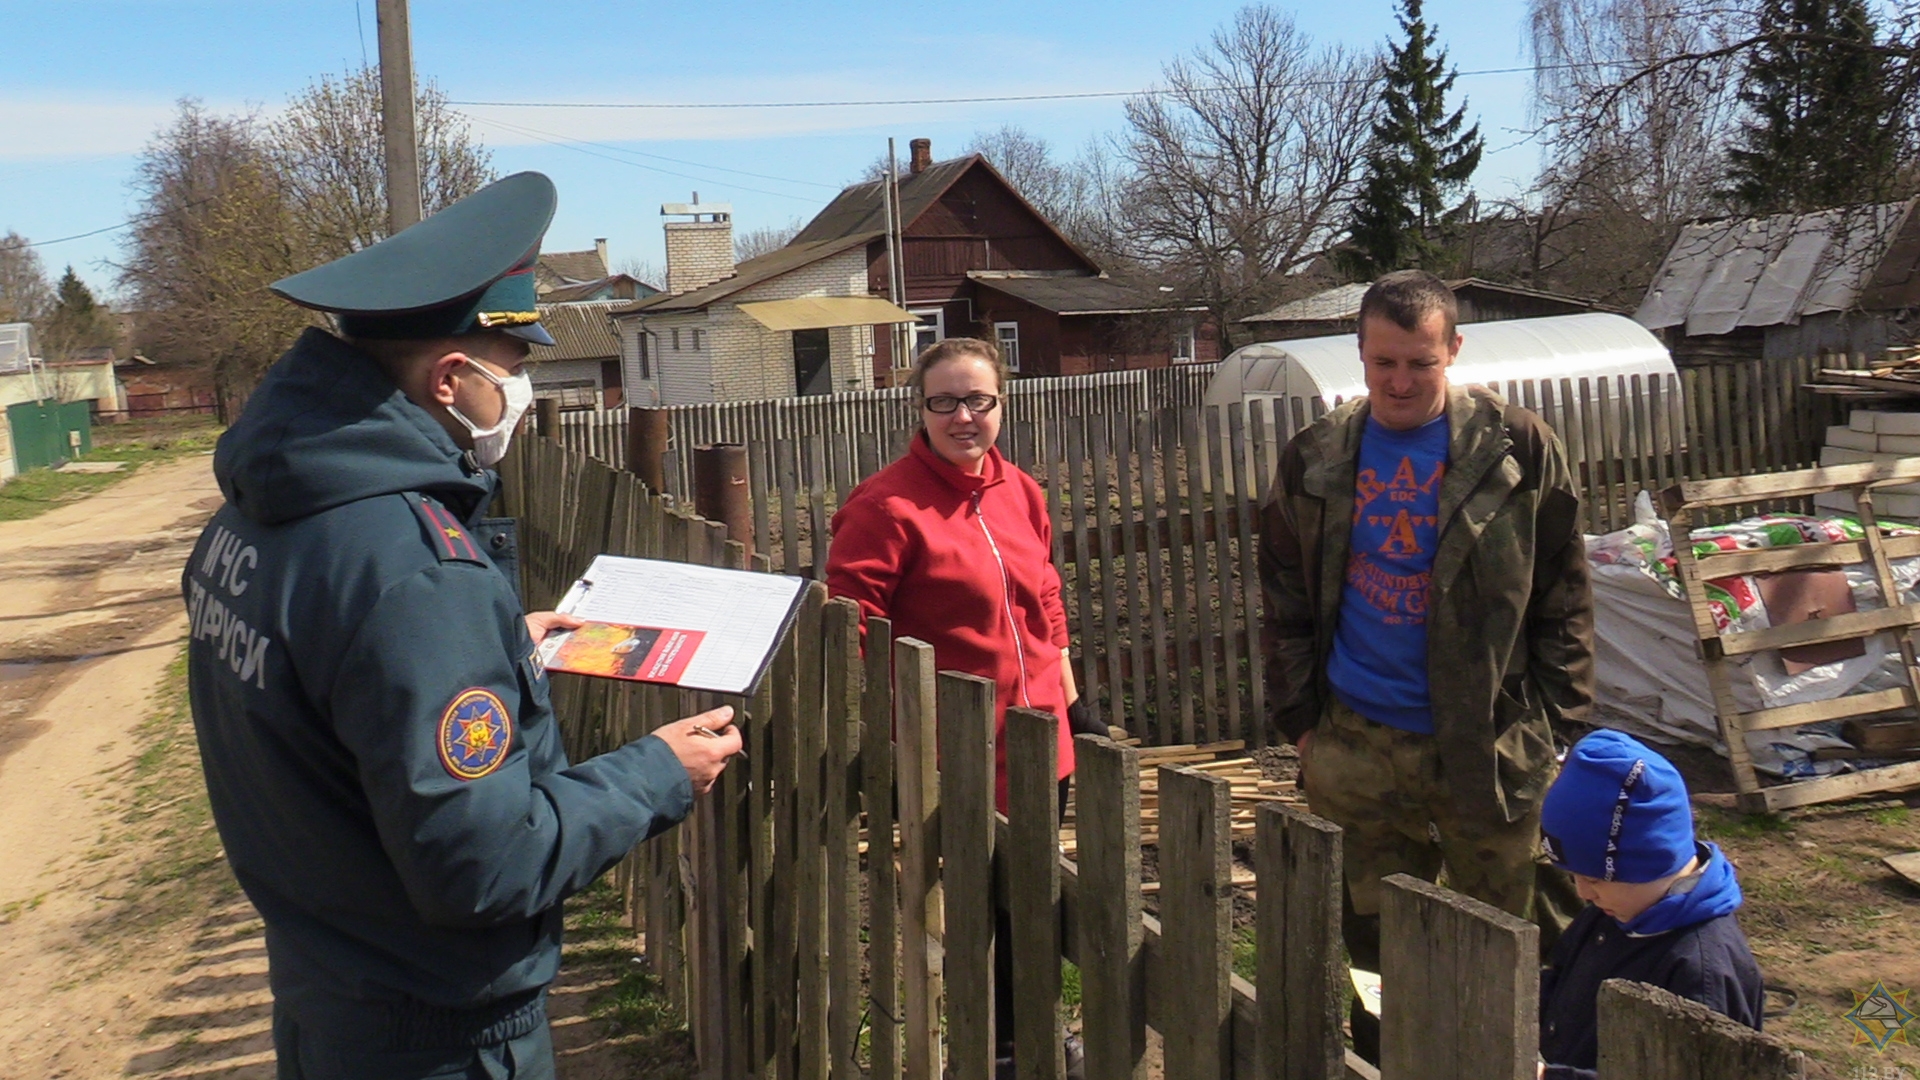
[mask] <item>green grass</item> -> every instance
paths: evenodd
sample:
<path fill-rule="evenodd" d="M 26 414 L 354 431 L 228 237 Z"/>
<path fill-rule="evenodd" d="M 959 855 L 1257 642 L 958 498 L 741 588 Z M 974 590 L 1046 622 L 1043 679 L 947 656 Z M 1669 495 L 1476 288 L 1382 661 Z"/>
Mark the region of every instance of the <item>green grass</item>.
<path fill-rule="evenodd" d="M 28 519 L 119 483 L 144 465 L 211 450 L 221 430 L 210 416 L 187 416 L 138 421 L 93 429 L 93 450 L 76 460 L 93 462 L 124 461 L 127 467 L 116 473 L 62 473 L 48 468 L 26 471 L 0 485 L 0 521 Z"/>
<path fill-rule="evenodd" d="M 1699 809 L 1696 824 L 1697 830 L 1702 838 L 1715 839 L 1755 840 L 1790 833 L 1794 827 L 1792 821 L 1773 814 L 1743 814 L 1703 807 Z"/>
<path fill-rule="evenodd" d="M 1868 812 L 1867 817 L 1875 825 L 1886 828 L 1898 828 L 1908 826 L 1912 812 L 1906 805 L 1879 808 Z"/>
<path fill-rule="evenodd" d="M 580 975 L 611 979 L 611 985 L 595 992 L 588 1008 L 589 1015 L 604 1026 L 604 1038 L 618 1041 L 635 1074 L 655 1080 L 689 1080 L 698 1071 L 685 1021 L 667 999 L 655 974 L 635 957 L 633 934 L 622 923 L 622 898 L 608 875 L 568 901 L 564 968 Z"/>
<path fill-rule="evenodd" d="M 139 750 L 118 783 L 129 793 L 117 827 L 102 840 L 101 848 L 135 845 L 149 853 L 122 891 L 128 901 L 88 934 L 98 944 L 114 945 L 130 939 L 152 936 L 183 919 L 205 915 L 212 908 L 239 895 L 213 822 L 187 699 L 185 647 L 168 667 L 151 706 L 151 715 L 135 729 L 134 741 Z"/>

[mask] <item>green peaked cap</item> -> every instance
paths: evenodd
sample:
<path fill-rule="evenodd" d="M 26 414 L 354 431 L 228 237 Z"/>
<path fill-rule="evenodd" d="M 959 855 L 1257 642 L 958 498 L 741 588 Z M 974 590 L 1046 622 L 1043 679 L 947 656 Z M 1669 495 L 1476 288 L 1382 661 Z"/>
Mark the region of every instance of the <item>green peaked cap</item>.
<path fill-rule="evenodd" d="M 272 292 L 298 305 L 335 314 L 347 336 L 378 339 L 428 339 L 486 330 L 502 331 L 537 344 L 552 345 L 554 340 L 538 322 L 533 266 L 557 205 L 556 187 L 544 174 L 529 171 L 508 176 L 450 205 L 413 226 L 358 252 L 272 283 Z"/>

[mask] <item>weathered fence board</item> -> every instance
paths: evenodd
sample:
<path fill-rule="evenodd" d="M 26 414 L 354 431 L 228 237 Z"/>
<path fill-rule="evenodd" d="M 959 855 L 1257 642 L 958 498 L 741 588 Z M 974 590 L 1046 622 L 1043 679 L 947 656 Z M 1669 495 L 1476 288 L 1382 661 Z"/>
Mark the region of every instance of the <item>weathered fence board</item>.
<path fill-rule="evenodd" d="M 1013 920 L 1016 1070 L 1051 1080 L 1061 1075 L 1058 960 L 1079 962 L 1090 1077 L 1135 1080 L 1148 1071 L 1148 1029 L 1160 1032 L 1169 1077 L 1379 1077 L 1341 1048 L 1338 1028 L 1349 994 L 1338 956 L 1339 834 L 1331 825 L 1268 803 L 1256 817 L 1255 984 L 1232 974 L 1229 790 L 1203 768 L 1157 774 L 1160 920 L 1142 912 L 1140 752 L 1092 735 L 1078 738 L 1077 865 L 1058 856 L 1053 717 L 1016 711 L 1010 717 L 1009 819 L 995 819 L 994 687 L 980 679 L 936 671 L 932 650 L 872 621 L 861 657 L 856 612 L 812 584 L 757 696 L 737 701 L 748 757 L 731 768 L 686 825 L 645 843 L 617 870 L 668 1004 L 687 1021 L 706 1076 L 762 1080 L 983 1077 L 993 1068 L 995 908 Z M 1259 461 L 1267 420 L 1257 408 L 1243 426 L 1254 442 L 1242 450 L 1230 407 L 1197 446 L 1160 438 L 1182 420 L 1177 409 L 1110 431 L 1088 425 L 1081 477 L 1089 499 L 1116 497 L 1124 470 L 1174 479 L 1160 492 L 1170 516 L 1136 532 L 1143 510 L 1088 516 L 1085 586 L 1098 597 L 1094 634 L 1104 633 L 1108 604 L 1177 603 L 1198 622 L 1198 574 L 1219 579 L 1217 633 L 1246 632 L 1224 612 L 1255 600 L 1242 548 L 1253 487 L 1244 463 Z M 1383 942 L 1388 1078 L 1527 1075 L 1536 1043 L 1533 928 L 1428 884 L 1397 879 L 1388 886 Z M 509 506 L 524 517 L 523 578 L 529 598 L 548 604 L 599 550 L 741 567 L 745 549 L 625 476 L 543 440 L 526 440 L 509 467 Z M 1653 1080 L 1789 1075 L 1794 1060 L 1768 1037 L 1705 1023 L 1669 1000 L 1635 1002 L 1663 1018 L 1635 1029 L 1670 1032 L 1615 1069 Z M 718 701 L 716 695 L 555 676 L 552 699 L 569 752 L 581 760 Z M 797 454 L 830 501 L 877 457 L 847 439 Z M 1107 653 L 1091 669 L 1095 694 L 1131 693 L 1141 707 L 1169 686 L 1126 642 L 1119 674 Z M 1195 588 L 1175 593 L 1124 561 L 1127 535 L 1182 561 Z M 1201 657 L 1223 664 L 1227 654 L 1154 639 L 1143 649 L 1199 687 Z M 1614 470 L 1617 488 L 1658 477 L 1658 427 L 1645 439 L 1614 442 L 1645 461 Z M 1213 684 L 1219 700 L 1196 723 L 1225 723 L 1227 695 L 1248 690 L 1223 665 Z M 1766 478 L 1728 500 L 1769 499 L 1792 484 Z M 1038 437 L 1035 453 L 1065 463 L 1067 442 Z M 1148 725 L 1179 724 L 1177 709 L 1147 710 Z M 1680 402 L 1648 395 L 1647 416 Z"/>

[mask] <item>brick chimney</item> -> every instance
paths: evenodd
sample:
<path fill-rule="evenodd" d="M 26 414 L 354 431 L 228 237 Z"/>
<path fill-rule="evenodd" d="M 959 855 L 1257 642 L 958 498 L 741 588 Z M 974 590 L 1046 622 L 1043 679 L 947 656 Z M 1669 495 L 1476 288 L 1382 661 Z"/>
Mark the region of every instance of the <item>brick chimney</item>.
<path fill-rule="evenodd" d="M 609 260 L 607 242 L 607 238 L 596 238 L 594 242 L 597 255 L 603 272 L 603 276 L 611 274 L 611 269 Z"/>
<path fill-rule="evenodd" d="M 735 269 L 730 203 L 701 204 L 695 191 L 692 203 L 668 203 L 661 206 L 662 216 L 688 218 L 665 223 L 667 293 L 678 295 L 733 276 Z"/>
<path fill-rule="evenodd" d="M 931 141 L 927 138 L 915 138 L 910 141 L 910 173 L 917 175 L 926 170 L 932 164 L 931 149 Z"/>

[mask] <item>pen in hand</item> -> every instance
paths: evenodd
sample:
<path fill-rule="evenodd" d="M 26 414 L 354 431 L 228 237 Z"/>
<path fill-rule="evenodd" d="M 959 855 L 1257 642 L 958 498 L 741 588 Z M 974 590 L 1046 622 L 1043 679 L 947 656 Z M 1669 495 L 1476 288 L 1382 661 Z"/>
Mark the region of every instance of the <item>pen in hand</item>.
<path fill-rule="evenodd" d="M 721 737 L 718 733 L 702 725 L 695 724 L 689 729 L 695 734 L 706 738 L 717 739 Z M 745 760 L 748 756 L 743 746 L 735 755 Z"/>

